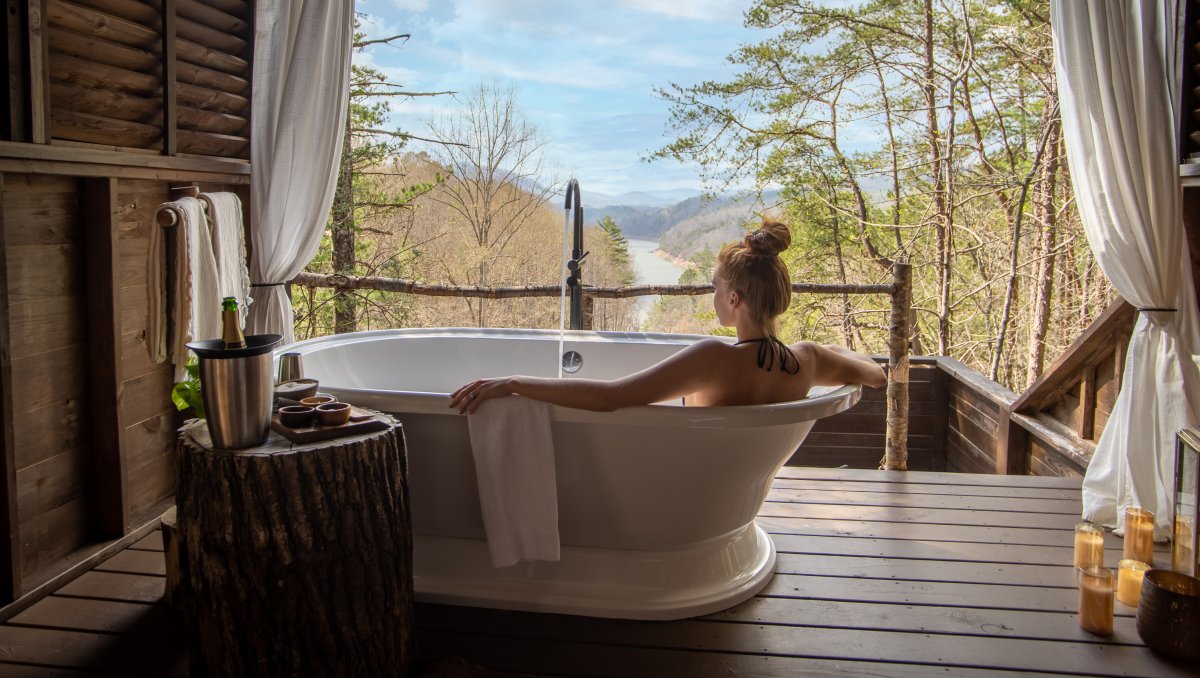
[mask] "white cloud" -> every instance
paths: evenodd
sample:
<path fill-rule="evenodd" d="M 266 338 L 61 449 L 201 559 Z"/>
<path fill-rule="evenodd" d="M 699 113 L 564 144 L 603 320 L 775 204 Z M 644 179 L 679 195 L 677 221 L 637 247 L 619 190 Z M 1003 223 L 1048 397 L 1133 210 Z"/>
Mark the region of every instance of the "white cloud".
<path fill-rule="evenodd" d="M 742 14 L 749 6 L 748 0 L 618 0 L 619 4 L 628 8 L 678 19 L 688 19 L 715 22 L 723 22 L 733 20 L 741 20 Z"/>
<path fill-rule="evenodd" d="M 429 0 L 390 0 L 391 4 L 403 11 L 418 12 L 423 11 L 429 8 L 430 2 Z"/>

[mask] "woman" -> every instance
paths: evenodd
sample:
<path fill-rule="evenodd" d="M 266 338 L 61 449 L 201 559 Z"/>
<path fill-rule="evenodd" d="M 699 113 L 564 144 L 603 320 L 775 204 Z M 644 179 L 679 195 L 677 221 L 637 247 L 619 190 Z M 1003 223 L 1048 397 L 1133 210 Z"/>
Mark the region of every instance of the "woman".
<path fill-rule="evenodd" d="M 758 230 L 721 249 L 713 279 L 715 311 L 722 326 L 736 328 L 737 342 L 732 345 L 715 338 L 703 340 L 640 372 L 612 381 L 576 378 L 560 379 L 517 376 L 476 380 L 451 393 L 449 406 L 470 414 L 486 399 L 514 394 L 573 408 L 601 411 L 684 398 L 688 406 L 751 405 L 801 400 L 814 385 L 862 384 L 879 388 L 887 381 L 881 367 L 870 358 L 841 347 L 802 342 L 787 346 L 776 337 L 776 318 L 790 306 L 791 285 L 787 267 L 778 255 L 790 245 L 790 230 L 780 222 L 765 219 Z"/>

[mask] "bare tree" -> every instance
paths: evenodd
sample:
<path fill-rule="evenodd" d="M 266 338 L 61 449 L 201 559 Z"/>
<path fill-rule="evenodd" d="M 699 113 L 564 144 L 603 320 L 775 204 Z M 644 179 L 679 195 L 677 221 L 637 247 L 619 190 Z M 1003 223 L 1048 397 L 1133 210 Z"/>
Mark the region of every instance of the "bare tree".
<path fill-rule="evenodd" d="M 528 122 L 517 106 L 514 89 L 482 84 L 463 101 L 464 108 L 458 115 L 445 117 L 430 126 L 430 135 L 442 145 L 441 160 L 453 175 L 430 197 L 447 208 L 456 218 L 468 227 L 476 249 L 475 261 L 462 284 L 487 285 L 493 278 L 490 272 L 500 258 L 508 256 L 507 248 L 517 234 L 536 217 L 555 190 L 555 181 L 546 177 L 545 142 L 532 124 Z M 480 327 L 486 323 L 484 300 L 467 299 L 467 303 Z"/>

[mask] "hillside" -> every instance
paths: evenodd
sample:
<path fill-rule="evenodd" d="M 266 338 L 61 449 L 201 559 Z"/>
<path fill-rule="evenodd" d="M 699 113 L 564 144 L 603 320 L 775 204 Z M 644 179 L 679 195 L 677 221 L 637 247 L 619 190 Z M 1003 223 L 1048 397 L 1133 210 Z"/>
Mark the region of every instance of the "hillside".
<path fill-rule="evenodd" d="M 664 251 L 685 259 L 705 249 L 715 250 L 725 243 L 742 237 L 743 225 L 761 211 L 763 204 L 772 205 L 778 200 L 778 193 L 764 194 L 764 202 L 759 202 L 753 197 L 736 197 L 724 196 L 707 202 L 699 197 L 690 198 L 671 206 L 657 209 L 631 206 L 613 206 L 590 209 L 585 206 L 585 222 L 592 223 L 605 216 L 611 217 L 628 237 L 657 240 Z"/>

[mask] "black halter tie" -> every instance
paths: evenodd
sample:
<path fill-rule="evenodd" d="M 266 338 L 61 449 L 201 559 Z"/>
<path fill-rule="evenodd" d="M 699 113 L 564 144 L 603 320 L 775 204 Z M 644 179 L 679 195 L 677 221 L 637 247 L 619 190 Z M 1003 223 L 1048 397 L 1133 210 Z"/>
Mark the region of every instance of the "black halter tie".
<path fill-rule="evenodd" d="M 777 355 L 781 372 L 788 374 L 797 374 L 801 368 L 798 359 L 789 347 L 775 336 L 759 338 L 739 341 L 733 345 L 738 345 L 750 343 L 759 343 L 757 361 L 758 367 L 763 368 L 769 372 L 773 370 Z"/>

